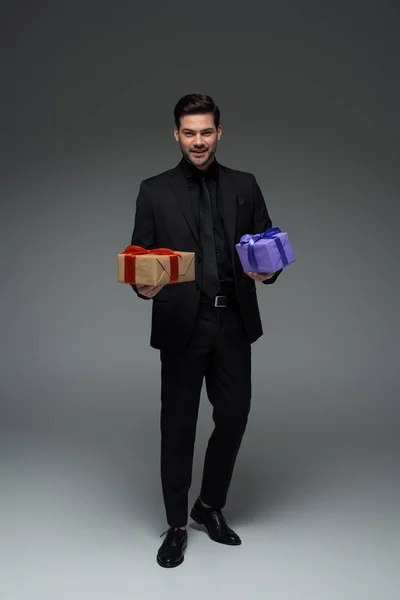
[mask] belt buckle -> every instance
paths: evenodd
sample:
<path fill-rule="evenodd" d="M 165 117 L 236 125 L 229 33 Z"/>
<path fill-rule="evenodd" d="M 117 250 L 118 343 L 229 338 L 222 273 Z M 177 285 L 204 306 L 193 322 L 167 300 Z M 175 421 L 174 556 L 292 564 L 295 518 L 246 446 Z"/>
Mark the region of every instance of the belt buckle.
<path fill-rule="evenodd" d="M 224 308 L 228 305 L 220 305 L 218 302 L 219 298 L 223 298 L 226 296 L 221 295 L 217 295 L 215 298 L 214 303 L 214 307 L 222 307 Z"/>

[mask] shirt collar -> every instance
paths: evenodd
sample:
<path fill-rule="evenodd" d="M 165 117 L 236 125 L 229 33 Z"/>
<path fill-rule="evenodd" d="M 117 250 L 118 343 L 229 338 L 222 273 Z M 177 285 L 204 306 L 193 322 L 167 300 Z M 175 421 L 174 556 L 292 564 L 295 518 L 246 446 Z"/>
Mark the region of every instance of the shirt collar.
<path fill-rule="evenodd" d="M 219 164 L 215 158 L 210 165 L 206 170 L 201 170 L 197 168 L 188 161 L 183 157 L 180 162 L 180 166 L 184 174 L 187 179 L 198 178 L 204 175 L 208 178 L 218 179 Z"/>

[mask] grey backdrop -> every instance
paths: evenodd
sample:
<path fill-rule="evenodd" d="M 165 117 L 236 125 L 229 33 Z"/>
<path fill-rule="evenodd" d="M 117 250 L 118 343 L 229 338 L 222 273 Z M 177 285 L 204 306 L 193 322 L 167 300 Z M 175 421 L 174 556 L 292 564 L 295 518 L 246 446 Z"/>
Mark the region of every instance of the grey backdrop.
<path fill-rule="evenodd" d="M 2 561 L 1 600 L 44 598 L 111 598 L 208 597 L 297 598 L 394 598 L 395 552 L 398 544 L 399 336 L 399 62 L 399 10 L 395 2 L 252 2 L 176 3 L 150 1 L 138 7 L 131 3 L 58 2 L 8 3 L 1 19 L 2 72 L 1 185 L 1 313 L 2 331 L 1 392 L 2 423 L 1 488 Z M 174 104 L 184 93 L 210 93 L 221 108 L 223 133 L 217 156 L 223 164 L 256 174 L 274 223 L 289 233 L 297 261 L 288 267 L 274 286 L 257 288 L 266 335 L 253 346 L 253 408 L 232 484 L 226 515 L 245 541 L 237 553 L 218 547 L 192 527 L 186 562 L 168 574 L 155 564 L 155 554 L 166 526 L 159 479 L 159 357 L 149 346 L 151 304 L 138 300 L 129 287 L 117 283 L 116 254 L 130 242 L 136 197 L 141 180 L 176 165 L 181 153 L 172 136 Z M 205 446 L 212 427 L 210 408 L 204 395 L 200 414 L 191 500 L 198 492 Z"/>

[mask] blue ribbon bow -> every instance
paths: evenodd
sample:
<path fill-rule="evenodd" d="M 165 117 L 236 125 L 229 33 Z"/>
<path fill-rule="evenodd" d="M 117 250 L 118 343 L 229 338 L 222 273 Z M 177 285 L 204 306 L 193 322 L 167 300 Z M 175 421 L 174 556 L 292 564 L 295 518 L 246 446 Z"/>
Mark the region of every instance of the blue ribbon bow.
<path fill-rule="evenodd" d="M 283 265 L 286 266 L 288 265 L 288 260 L 281 241 L 276 235 L 282 232 L 279 227 L 275 227 L 268 229 L 264 232 L 260 234 L 254 235 L 247 234 L 241 237 L 240 242 L 241 246 L 242 245 L 248 244 L 248 259 L 252 269 L 255 272 L 259 272 L 258 264 L 255 256 L 254 247 L 257 242 L 263 239 L 273 239 L 276 245 L 280 255 Z"/>

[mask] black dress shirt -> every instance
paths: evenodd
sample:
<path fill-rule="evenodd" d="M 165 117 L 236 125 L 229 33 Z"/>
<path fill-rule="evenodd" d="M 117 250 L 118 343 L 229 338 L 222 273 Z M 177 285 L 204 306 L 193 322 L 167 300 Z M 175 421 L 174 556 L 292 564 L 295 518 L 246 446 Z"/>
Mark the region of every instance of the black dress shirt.
<path fill-rule="evenodd" d="M 219 184 L 219 165 L 215 158 L 209 167 L 205 170 L 198 169 L 184 158 L 182 158 L 180 165 L 187 180 L 189 192 L 197 224 L 199 225 L 200 189 L 200 176 L 205 175 L 206 181 L 210 194 L 213 213 L 214 236 L 215 240 L 216 256 L 220 288 L 220 294 L 235 294 L 234 276 L 227 239 L 225 233 L 223 216 L 221 208 L 221 190 Z"/>

